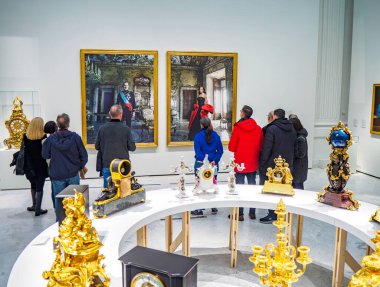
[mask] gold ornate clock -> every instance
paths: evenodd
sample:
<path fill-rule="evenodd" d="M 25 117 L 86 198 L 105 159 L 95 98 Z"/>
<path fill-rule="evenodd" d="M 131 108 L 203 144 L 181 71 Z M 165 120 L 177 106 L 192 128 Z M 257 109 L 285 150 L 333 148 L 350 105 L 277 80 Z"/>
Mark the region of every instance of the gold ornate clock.
<path fill-rule="evenodd" d="M 292 185 L 293 176 L 290 171 L 289 165 L 284 158 L 280 156 L 274 159 L 275 165 L 273 169 L 269 167 L 266 174 L 268 178 L 265 182 L 261 193 L 270 193 L 288 195 L 294 196 L 294 191 Z"/>
<path fill-rule="evenodd" d="M 136 274 L 132 280 L 131 285 L 131 287 L 165 287 L 164 283 L 162 281 L 159 277 L 148 272 L 143 272 Z"/>
<path fill-rule="evenodd" d="M 10 149 L 13 146 L 19 148 L 21 145 L 23 135 L 26 131 L 29 125 L 29 122 L 23 112 L 23 108 L 22 107 L 23 103 L 17 96 L 13 101 L 13 108 L 12 113 L 9 120 L 5 121 L 5 125 L 9 132 L 10 136 L 9 138 L 4 140 L 4 144 Z"/>

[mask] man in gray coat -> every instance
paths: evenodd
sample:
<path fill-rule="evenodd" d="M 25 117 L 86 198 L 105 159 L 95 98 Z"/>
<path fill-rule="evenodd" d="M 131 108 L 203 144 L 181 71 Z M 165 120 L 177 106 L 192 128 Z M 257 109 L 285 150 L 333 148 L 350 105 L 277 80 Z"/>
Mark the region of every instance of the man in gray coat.
<path fill-rule="evenodd" d="M 97 137 L 95 145 L 96 150 L 100 152 L 101 156 L 102 174 L 104 181 L 104 187 L 107 188 L 107 180 L 110 175 L 110 165 L 113 159 L 129 159 L 129 151 L 135 151 L 136 147 L 132 137 L 131 129 L 122 122 L 123 114 L 123 108 L 119 105 L 113 105 L 110 110 L 109 114 L 111 118 L 111 121 L 100 127 Z"/>

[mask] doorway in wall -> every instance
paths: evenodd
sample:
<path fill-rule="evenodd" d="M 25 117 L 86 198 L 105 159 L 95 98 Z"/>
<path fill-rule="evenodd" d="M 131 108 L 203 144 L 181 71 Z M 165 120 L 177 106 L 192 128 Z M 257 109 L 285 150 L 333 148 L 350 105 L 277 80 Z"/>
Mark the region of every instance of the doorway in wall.
<path fill-rule="evenodd" d="M 108 118 L 108 113 L 111 107 L 115 102 L 115 87 L 111 86 L 104 86 L 102 85 L 98 87 L 100 88 L 95 89 L 95 96 L 94 98 L 96 102 L 94 106 L 94 114 L 101 123 L 107 122 L 106 121 L 107 116 Z"/>
<path fill-rule="evenodd" d="M 221 133 L 222 136 L 226 136 L 228 139 L 227 129 L 228 131 L 228 122 L 229 110 L 228 112 L 229 101 L 227 93 L 226 82 L 226 69 L 224 68 L 211 73 L 206 75 L 207 89 L 208 101 L 214 108 L 214 113 L 212 116 L 212 122 L 214 129 L 218 129 Z"/>
<path fill-rule="evenodd" d="M 189 120 L 191 112 L 193 109 L 194 104 L 196 103 L 197 93 L 197 89 L 195 88 L 182 88 L 181 91 L 180 111 L 180 119 L 185 120 Z"/>

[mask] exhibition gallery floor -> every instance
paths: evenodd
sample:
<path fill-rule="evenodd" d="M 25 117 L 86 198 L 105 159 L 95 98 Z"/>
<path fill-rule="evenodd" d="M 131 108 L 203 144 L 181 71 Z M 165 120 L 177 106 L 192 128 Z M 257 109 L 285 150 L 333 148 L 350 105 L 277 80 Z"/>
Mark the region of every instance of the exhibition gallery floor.
<path fill-rule="evenodd" d="M 211 215 L 210 209 L 205 211 L 206 217 L 191 219 L 191 255 L 200 259 L 198 273 L 198 286 L 260 286 L 257 277 L 252 271 L 252 264 L 248 261 L 252 245 L 264 245 L 270 242 L 275 242 L 276 227 L 260 224 L 258 220 L 249 220 L 246 212 L 245 221 L 239 223 L 239 244 L 238 267 L 234 269 L 230 268 L 230 254 L 228 248 L 228 242 L 229 222 L 227 218 L 229 208 L 222 208 L 217 215 Z M 50 182 L 46 182 L 43 207 L 50 209 L 47 215 L 36 217 L 31 213 L 26 211 L 26 207 L 30 205 L 30 195 L 29 190 L 14 190 L 0 191 L 0 243 L 0 286 L 6 286 L 9 274 L 14 263 L 18 256 L 29 242 L 43 230 L 54 223 L 55 218 L 50 196 Z M 309 265 L 305 275 L 293 286 L 331 286 L 331 282 L 335 235 L 335 227 L 315 220 L 305 218 L 303 244 L 309 246 L 311 250 L 310 255 L 315 263 Z M 350 177 L 348 188 L 354 191 L 357 199 L 380 205 L 380 198 L 378 191 L 380 180 L 360 173 L 356 173 Z M 152 223 L 148 227 L 148 247 L 164 250 L 164 220 Z M 176 176 L 140 177 L 140 182 L 150 191 L 167 187 L 175 187 Z M 324 169 L 309 169 L 309 178 L 304 188 L 313 191 L 321 191 L 327 180 Z M 357 261 L 365 255 L 366 245 L 355 237 L 349 235 L 348 242 L 348 249 Z M 90 201 L 92 202 L 98 194 L 101 183 L 101 179 L 89 179 L 81 183 L 90 185 Z M 136 243 L 135 235 L 125 241 L 127 248 L 132 248 Z M 225 183 L 227 174 L 219 174 L 219 182 Z M 266 210 L 257 210 L 257 219 L 266 214 Z M 187 183 L 189 185 L 195 180 L 189 175 Z M 353 273 L 346 267 L 346 276 L 348 277 Z M 179 221 L 174 220 L 174 229 L 179 226 Z M 39 257 L 35 260 L 44 260 Z"/>

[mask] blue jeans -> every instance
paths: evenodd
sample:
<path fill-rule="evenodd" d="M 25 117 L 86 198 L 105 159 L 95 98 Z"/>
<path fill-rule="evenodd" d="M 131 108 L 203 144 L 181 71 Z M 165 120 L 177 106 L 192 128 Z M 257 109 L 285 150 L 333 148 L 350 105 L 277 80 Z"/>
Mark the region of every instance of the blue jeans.
<path fill-rule="evenodd" d="M 104 183 L 103 181 L 103 187 L 106 188 L 107 188 L 108 184 L 108 183 L 107 179 L 111 176 L 110 169 L 111 168 L 102 168 L 102 174 Z"/>
<path fill-rule="evenodd" d="M 54 197 L 54 202 L 56 214 L 57 217 L 57 200 L 56 196 L 69 185 L 78 185 L 80 184 L 80 180 L 79 175 L 76 176 L 71 178 L 60 180 L 52 180 L 52 184 Z"/>
<path fill-rule="evenodd" d="M 245 177 L 247 177 L 248 186 L 249 185 L 256 185 L 256 172 L 244 173 L 238 173 L 238 171 L 235 175 L 236 179 L 236 184 L 244 184 L 245 182 Z M 250 214 L 255 215 L 255 208 L 250 208 L 249 213 Z M 239 208 L 239 215 L 244 215 L 244 208 Z"/>

